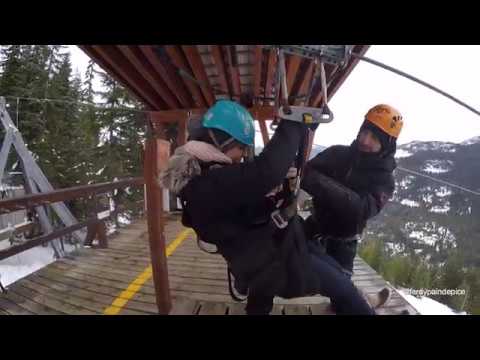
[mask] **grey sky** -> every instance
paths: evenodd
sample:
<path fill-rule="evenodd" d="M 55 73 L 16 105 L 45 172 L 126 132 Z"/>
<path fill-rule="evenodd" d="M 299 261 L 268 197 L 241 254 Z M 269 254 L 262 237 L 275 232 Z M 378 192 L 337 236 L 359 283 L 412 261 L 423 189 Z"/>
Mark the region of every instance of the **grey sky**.
<path fill-rule="evenodd" d="M 315 143 L 324 145 L 341 144 L 348 144 L 354 139 L 365 114 L 370 107 L 378 103 L 387 103 L 399 109 L 404 118 L 404 129 L 399 139 L 399 144 L 406 143 L 414 140 L 427 141 L 444 141 L 459 142 L 472 137 L 480 135 L 480 117 L 444 97 L 409 80 L 367 63 L 360 62 L 331 101 L 329 105 L 335 116 L 334 122 L 320 126 L 315 137 Z M 480 71 L 478 67 L 480 60 L 480 46 L 476 45 L 459 46 L 461 45 L 432 45 L 375 45 L 368 50 L 367 56 L 409 73 L 450 93 L 475 108 L 480 109 L 480 100 L 478 86 L 480 82 Z M 71 46 L 73 68 L 78 67 L 82 77 L 89 58 L 75 46 Z M 261 143 L 261 137 L 258 133 L 256 140 Z"/>

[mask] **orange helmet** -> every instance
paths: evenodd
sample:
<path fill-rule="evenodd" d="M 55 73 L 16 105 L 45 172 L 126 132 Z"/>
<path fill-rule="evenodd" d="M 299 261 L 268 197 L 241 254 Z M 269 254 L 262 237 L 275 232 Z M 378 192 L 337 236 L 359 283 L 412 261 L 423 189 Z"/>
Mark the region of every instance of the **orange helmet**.
<path fill-rule="evenodd" d="M 402 117 L 398 110 L 388 105 L 384 104 L 379 104 L 370 109 L 366 114 L 365 119 L 372 123 L 379 128 L 389 135 L 397 139 L 402 129 L 403 123 Z"/>

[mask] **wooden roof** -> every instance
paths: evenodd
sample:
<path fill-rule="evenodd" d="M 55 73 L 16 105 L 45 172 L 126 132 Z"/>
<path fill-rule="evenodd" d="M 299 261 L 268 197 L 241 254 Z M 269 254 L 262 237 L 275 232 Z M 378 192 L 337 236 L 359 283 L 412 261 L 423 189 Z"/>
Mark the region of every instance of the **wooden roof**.
<path fill-rule="evenodd" d="M 145 105 L 147 109 L 153 111 L 189 109 L 206 109 L 218 99 L 226 98 L 236 100 L 249 98 L 254 100 L 252 105 L 270 108 L 273 104 L 273 96 L 277 85 L 275 77 L 276 59 L 274 52 L 259 45 L 82 45 L 79 47 L 110 75 L 121 83 Z M 286 54 L 287 82 L 291 104 L 300 104 L 314 75 L 312 59 Z M 339 68 L 326 64 L 326 71 L 329 99 L 333 96 L 359 61 L 352 57 L 344 68 Z M 309 106 L 318 107 L 321 103 L 321 93 L 319 83 L 313 90 Z M 370 46 L 360 45 L 353 45 L 353 53 L 364 54 Z"/>

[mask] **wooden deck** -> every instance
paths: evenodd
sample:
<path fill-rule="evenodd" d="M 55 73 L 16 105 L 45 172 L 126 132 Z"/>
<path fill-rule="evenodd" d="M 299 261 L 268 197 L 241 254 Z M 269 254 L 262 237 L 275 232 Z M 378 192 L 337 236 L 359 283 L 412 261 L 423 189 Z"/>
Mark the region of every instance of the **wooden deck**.
<path fill-rule="evenodd" d="M 109 249 L 82 249 L 70 257 L 59 260 L 9 286 L 7 294 L 0 294 L 0 314 L 81 314 L 90 315 L 110 313 L 125 315 L 156 314 L 155 293 L 149 269 L 150 262 L 147 230 L 145 221 L 139 221 L 122 230 L 109 241 Z M 244 314 L 244 304 L 234 302 L 229 295 L 225 264 L 220 256 L 207 254 L 198 249 L 194 234 L 190 232 L 168 258 L 168 267 L 173 307 L 171 314 L 226 315 L 237 315 Z M 275 304 L 272 314 L 285 315 L 329 314 L 328 309 L 329 299 L 319 296 L 291 300 L 275 299 Z M 366 293 L 373 293 L 388 285 L 379 275 L 362 260 L 357 257 L 355 264 L 354 283 Z M 379 314 L 399 314 L 403 310 L 408 310 L 410 314 L 418 313 L 395 290 L 391 299 L 386 306 L 378 310 Z M 165 233 L 168 244 L 172 244 L 179 234 L 185 230 L 176 218 L 172 217 L 167 223 Z"/>

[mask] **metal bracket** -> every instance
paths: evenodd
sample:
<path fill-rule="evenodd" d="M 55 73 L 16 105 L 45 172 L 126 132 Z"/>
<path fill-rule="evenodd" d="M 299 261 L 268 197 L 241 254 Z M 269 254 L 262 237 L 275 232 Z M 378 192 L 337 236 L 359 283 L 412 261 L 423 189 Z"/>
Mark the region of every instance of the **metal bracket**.
<path fill-rule="evenodd" d="M 333 119 L 333 114 L 327 106 L 321 108 L 300 106 L 289 106 L 289 112 L 285 112 L 283 107 L 279 107 L 279 118 L 287 120 L 301 122 L 306 124 L 321 123 L 330 123 Z"/>
<path fill-rule="evenodd" d="M 327 86 L 325 69 L 323 59 L 320 59 L 319 67 L 320 69 L 321 86 L 322 96 L 322 102 L 321 111 L 322 113 L 321 118 L 325 120 L 325 122 L 331 122 L 333 119 L 333 114 L 331 110 L 329 109 L 328 105 L 328 101 Z"/>
<path fill-rule="evenodd" d="M 332 121 L 333 121 L 334 117 L 333 113 L 330 109 L 327 104 L 324 104 L 321 108 L 321 117 L 320 115 L 321 121 L 319 122 L 324 123 L 328 123 Z"/>
<path fill-rule="evenodd" d="M 286 53 L 312 59 L 321 58 L 327 63 L 344 67 L 348 62 L 354 45 L 263 45 L 265 49 L 276 48 L 280 48 Z"/>
<path fill-rule="evenodd" d="M 277 77 L 275 100 L 275 106 L 278 110 L 278 118 L 301 122 L 308 124 L 315 123 L 328 123 L 332 121 L 334 117 L 332 112 L 328 106 L 327 84 L 324 64 L 327 63 L 335 64 L 338 68 L 346 65 L 351 54 L 352 45 L 264 45 L 265 48 L 270 49 L 277 52 L 278 56 Z M 286 79 L 285 53 L 294 54 L 313 59 L 315 62 L 321 83 L 322 99 L 322 104 L 319 109 L 311 107 L 301 107 L 289 106 Z M 270 129 L 275 131 L 278 124 L 277 118 L 270 124 Z M 306 98 L 308 103 L 315 82 L 313 80 Z M 279 106 L 279 97 L 280 87 L 282 91 L 282 106 Z"/>
<path fill-rule="evenodd" d="M 277 81 L 275 86 L 275 90 L 274 105 L 277 110 L 280 107 L 283 111 L 289 113 L 288 94 L 286 78 L 286 69 L 284 51 L 283 49 L 277 47 L 273 47 L 272 51 L 277 51 L 278 60 L 277 71 Z M 271 130 L 275 131 L 278 124 L 278 117 L 275 118 L 270 125 Z M 280 90 L 282 93 L 282 106 L 280 106 Z"/>
<path fill-rule="evenodd" d="M 288 222 L 284 220 L 284 219 L 279 209 L 271 213 L 271 217 L 276 226 L 280 229 L 283 229 L 287 227 L 288 226 Z"/>

